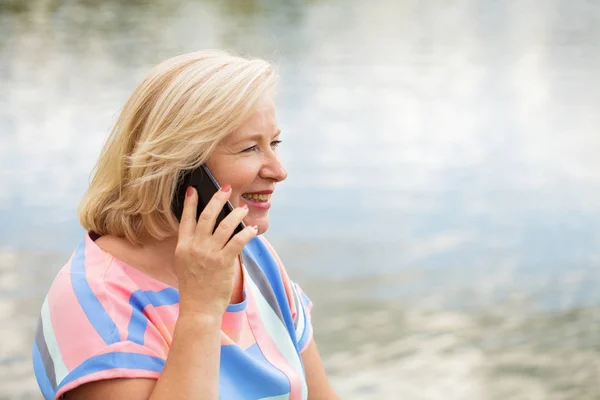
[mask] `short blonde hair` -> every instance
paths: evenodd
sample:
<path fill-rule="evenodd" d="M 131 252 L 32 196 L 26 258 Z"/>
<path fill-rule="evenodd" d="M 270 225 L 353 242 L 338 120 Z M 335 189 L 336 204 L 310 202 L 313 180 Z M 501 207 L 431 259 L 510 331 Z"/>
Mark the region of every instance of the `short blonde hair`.
<path fill-rule="evenodd" d="M 243 58 L 223 51 L 200 51 L 171 58 L 154 67 L 133 92 L 123 108 L 95 166 L 90 184 L 80 204 L 78 212 L 81 225 L 88 231 L 119 236 L 139 245 L 146 236 L 161 240 L 174 235 L 177 229 L 177 221 L 170 209 L 179 174 L 184 170 L 197 167 L 204 163 L 219 142 L 242 125 L 264 95 L 271 95 L 278 78 L 274 65 L 264 60 Z"/>

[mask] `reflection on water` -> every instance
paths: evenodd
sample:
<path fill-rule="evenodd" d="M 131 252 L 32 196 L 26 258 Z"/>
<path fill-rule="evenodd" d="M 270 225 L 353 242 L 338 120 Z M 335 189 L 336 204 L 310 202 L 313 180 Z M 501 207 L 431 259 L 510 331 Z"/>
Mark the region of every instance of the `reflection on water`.
<path fill-rule="evenodd" d="M 291 176 L 276 192 L 270 235 L 293 274 L 315 301 L 316 336 L 333 381 L 344 398 L 473 399 L 592 399 L 600 397 L 598 377 L 600 283 L 599 254 L 600 177 L 597 150 L 600 144 L 600 6 L 587 1 L 417 1 L 315 0 L 308 2 L 241 1 L 8 1 L 0 2 L 0 339 L 0 398 L 38 398 L 29 363 L 29 343 L 45 290 L 82 235 L 74 212 L 104 138 L 130 90 L 151 66 L 171 55 L 202 48 L 232 48 L 276 61 L 282 73 L 278 116 L 285 135 L 281 153 Z"/>
<path fill-rule="evenodd" d="M 342 398 L 397 398 L 398 394 L 407 399 L 563 399 L 599 398 L 600 388 L 597 378 L 600 369 L 597 362 L 599 351 L 598 341 L 600 309 L 580 309 L 564 312 L 523 316 L 520 302 L 480 314 L 420 310 L 413 307 L 382 303 L 368 305 L 359 302 L 341 310 L 347 317 L 317 319 L 325 331 L 323 345 L 336 349 L 325 361 Z"/>

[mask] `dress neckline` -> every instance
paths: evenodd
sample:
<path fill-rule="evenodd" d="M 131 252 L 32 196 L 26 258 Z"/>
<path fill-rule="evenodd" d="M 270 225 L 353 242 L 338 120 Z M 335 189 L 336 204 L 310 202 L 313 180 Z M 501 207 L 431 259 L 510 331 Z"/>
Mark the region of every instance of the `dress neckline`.
<path fill-rule="evenodd" d="M 123 261 L 111 254 L 103 250 L 95 241 L 102 236 L 94 232 L 90 231 L 86 235 L 87 244 L 93 247 L 95 251 L 102 253 L 106 257 L 110 258 L 110 262 L 113 262 L 118 265 L 121 270 L 133 279 L 143 279 L 150 282 L 152 286 L 157 288 L 175 290 L 179 294 L 178 289 L 168 284 L 149 275 L 137 268 Z M 240 263 L 242 284 L 242 301 L 238 303 L 229 303 L 225 311 L 228 313 L 233 313 L 243 311 L 246 309 L 247 305 L 246 284 L 247 280 L 245 266 L 244 268 L 243 258 L 240 253 L 238 257 Z"/>

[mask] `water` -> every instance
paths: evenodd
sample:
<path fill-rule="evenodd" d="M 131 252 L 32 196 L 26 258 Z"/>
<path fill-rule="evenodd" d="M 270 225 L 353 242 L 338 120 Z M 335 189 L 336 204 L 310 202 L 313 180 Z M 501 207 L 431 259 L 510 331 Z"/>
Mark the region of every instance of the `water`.
<path fill-rule="evenodd" d="M 277 191 L 269 235 L 290 271 L 313 300 L 316 337 L 332 382 L 344 399 L 600 399 L 600 251 L 600 160 L 597 156 L 600 143 L 600 4 L 586 0 L 422 1 L 313 0 L 308 2 L 244 1 L 83 1 L 5 0 L 0 3 L 0 381 L 0 399 L 39 399 L 29 360 L 31 337 L 46 289 L 82 235 L 74 213 L 101 145 L 127 95 L 150 67 L 169 56 L 204 48 L 228 48 L 276 61 L 283 77 L 276 104 L 284 142 L 280 151 L 291 176 Z"/>

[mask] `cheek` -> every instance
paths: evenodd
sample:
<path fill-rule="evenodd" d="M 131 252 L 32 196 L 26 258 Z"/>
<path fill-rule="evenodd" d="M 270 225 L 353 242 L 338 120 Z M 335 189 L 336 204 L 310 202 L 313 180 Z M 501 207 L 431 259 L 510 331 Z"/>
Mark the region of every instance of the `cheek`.
<path fill-rule="evenodd" d="M 248 191 L 253 189 L 253 184 L 258 178 L 260 169 L 260 165 L 255 167 L 252 165 L 242 165 L 237 168 L 234 173 L 230 174 L 228 183 L 232 186 L 233 190 L 233 195 L 239 196 Z"/>
<path fill-rule="evenodd" d="M 232 186 L 232 193 L 230 197 L 231 204 L 235 207 L 241 204 L 240 196 L 246 192 L 252 190 L 253 184 L 259 175 L 261 164 L 259 157 L 246 157 L 230 162 L 225 162 L 225 160 L 218 160 L 209 166 L 215 177 L 221 186 L 228 184 Z"/>
<path fill-rule="evenodd" d="M 229 201 L 234 208 L 238 207 L 240 205 L 240 201 L 239 198 L 241 194 L 242 193 L 236 193 L 235 190 L 232 194 L 232 195 L 229 200 Z"/>

